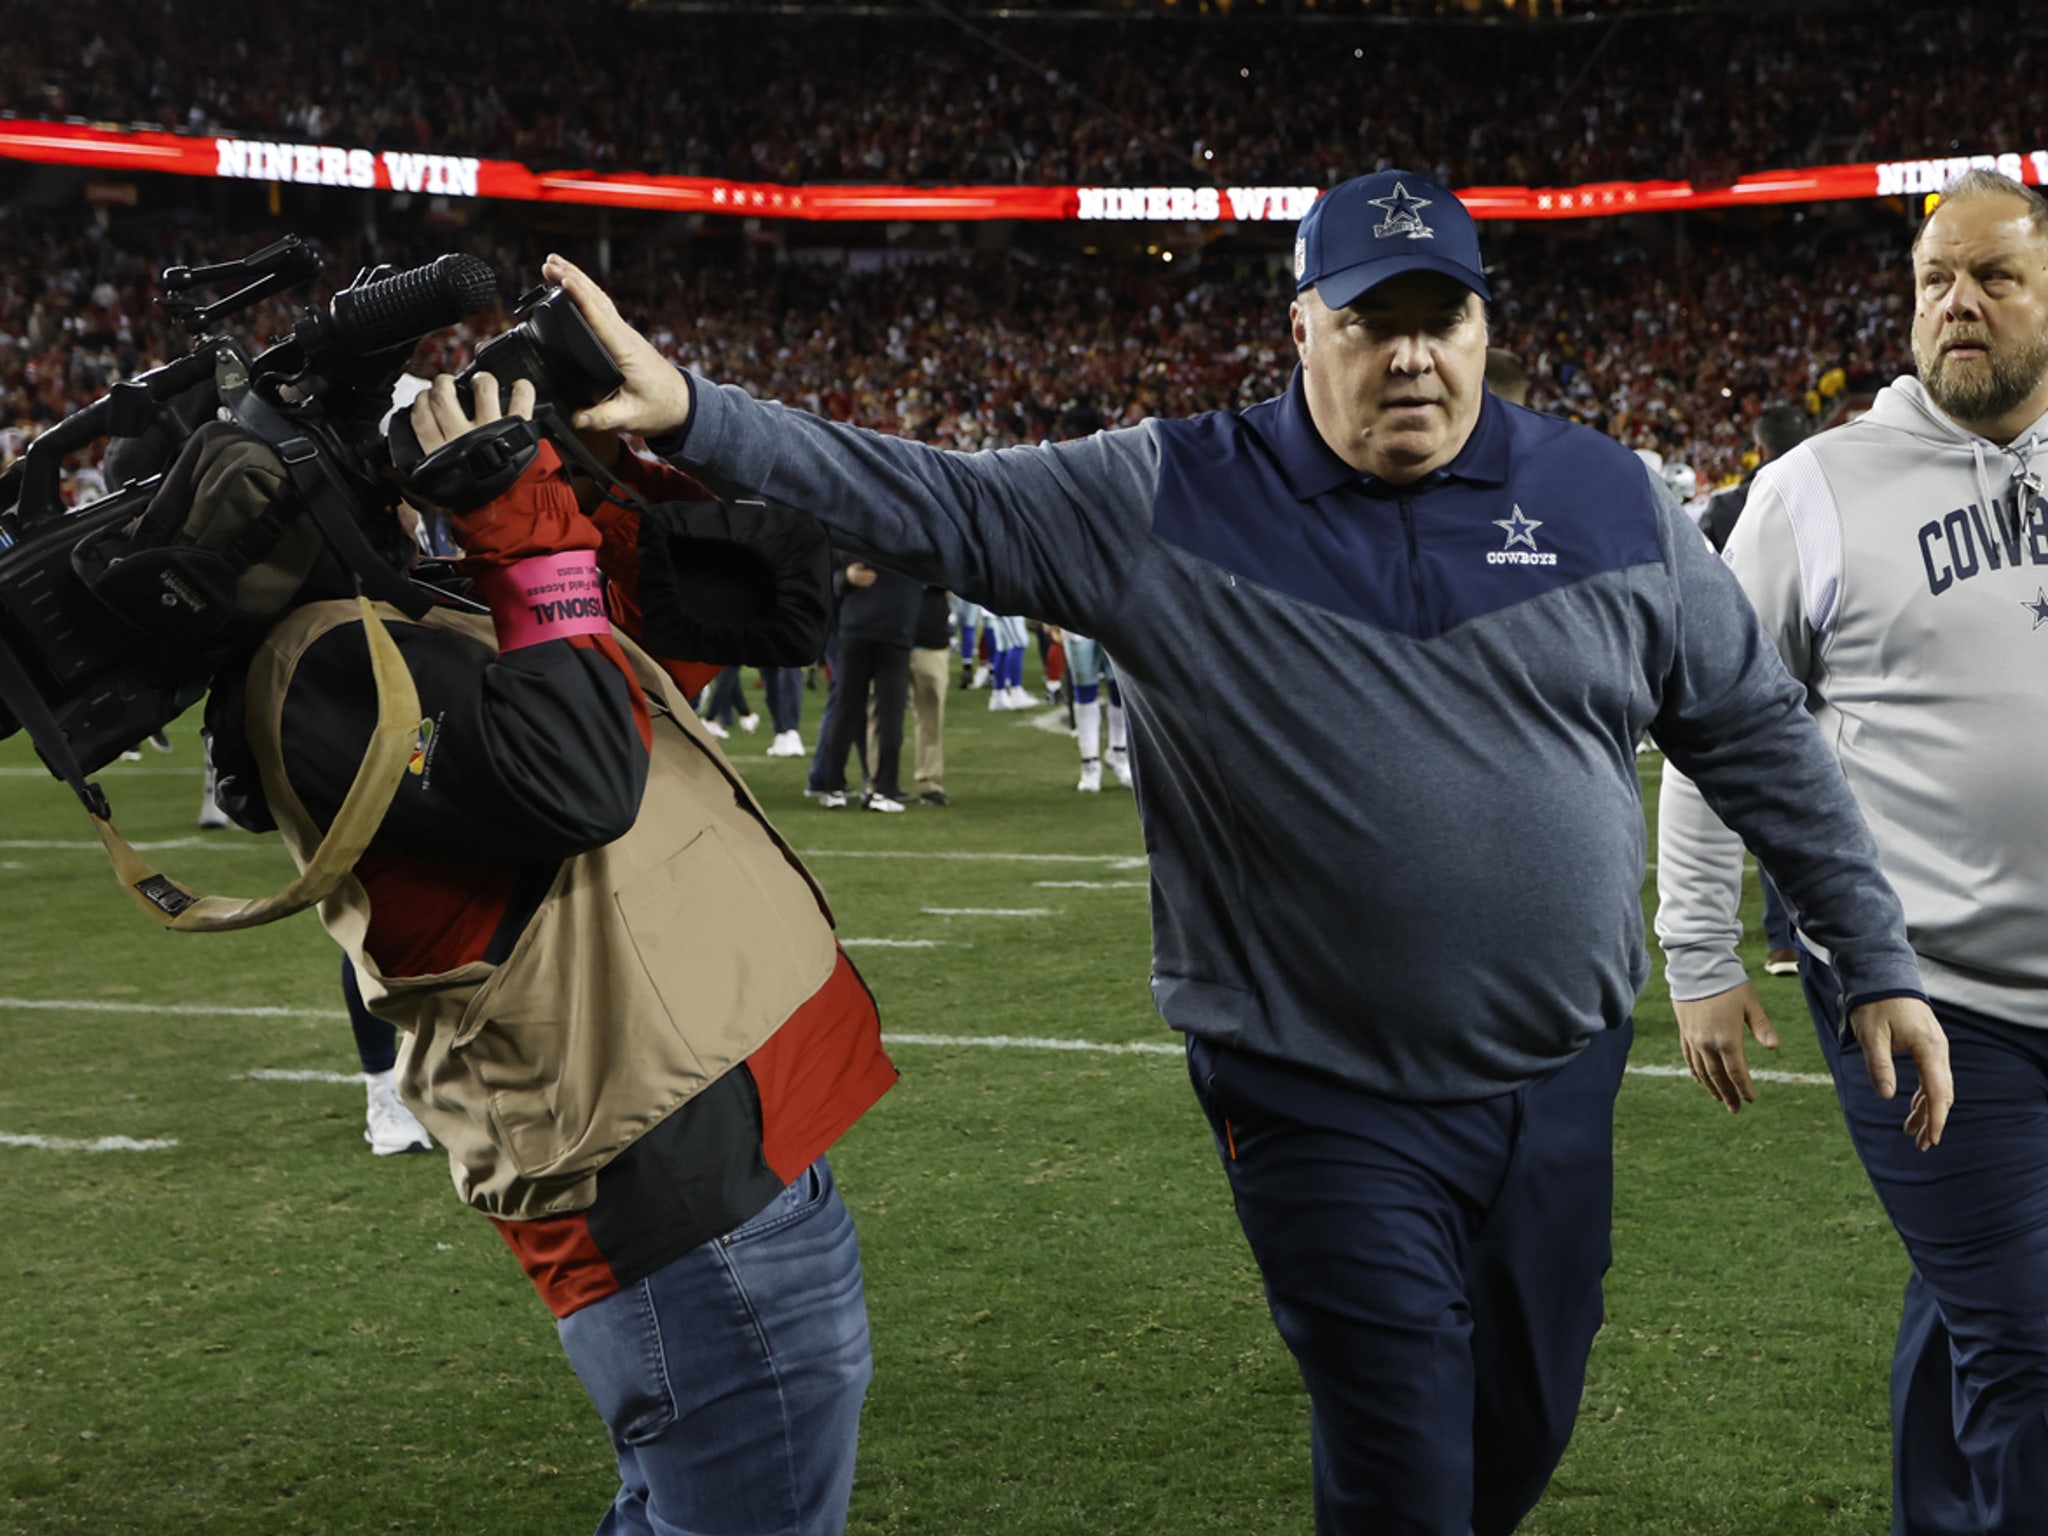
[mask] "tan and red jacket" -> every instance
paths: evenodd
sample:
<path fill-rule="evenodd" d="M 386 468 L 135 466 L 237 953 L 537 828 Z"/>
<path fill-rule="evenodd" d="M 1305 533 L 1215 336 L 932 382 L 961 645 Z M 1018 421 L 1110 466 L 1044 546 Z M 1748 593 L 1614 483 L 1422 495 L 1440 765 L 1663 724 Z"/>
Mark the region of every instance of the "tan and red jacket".
<path fill-rule="evenodd" d="M 618 632 L 549 640 L 500 653 L 490 616 L 439 607 L 418 623 L 383 612 L 420 693 L 423 715 L 411 770 L 355 876 L 320 907 L 324 924 L 353 961 L 370 1008 L 405 1031 L 398 1074 L 403 1098 L 448 1151 L 458 1194 L 494 1219 L 557 1317 L 605 1296 L 747 1220 L 824 1151 L 894 1082 L 872 997 L 836 943 L 826 899 L 690 709 L 683 687 L 708 674 L 657 662 Z M 294 857 L 304 864 L 341 800 L 375 719 L 365 642 L 353 602 L 299 607 L 268 635 L 248 668 L 243 718 L 266 801 Z M 597 548 L 615 624 L 634 623 L 635 514 L 609 505 L 585 518 L 548 449 L 508 495 L 458 524 L 473 568 L 571 548 Z M 636 460 L 634 470 L 657 500 L 704 494 L 682 476 Z"/>

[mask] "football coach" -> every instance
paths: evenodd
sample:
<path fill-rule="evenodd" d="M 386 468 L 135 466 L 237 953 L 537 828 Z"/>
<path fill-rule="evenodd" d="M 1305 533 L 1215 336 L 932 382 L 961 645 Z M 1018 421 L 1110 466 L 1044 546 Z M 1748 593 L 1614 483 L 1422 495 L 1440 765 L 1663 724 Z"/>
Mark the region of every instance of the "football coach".
<path fill-rule="evenodd" d="M 1660 511 L 1634 454 L 1598 433 L 1506 404 L 1483 389 L 1489 291 L 1473 219 L 1453 194 L 1409 172 L 1387 171 L 1345 182 L 1318 200 L 1298 229 L 1291 325 L 1300 367 L 1279 399 L 1052 444 L 963 455 L 826 421 L 671 367 L 566 260 L 548 261 L 620 362 L 627 384 L 575 424 L 632 432 L 699 478 L 810 512 L 863 554 L 1001 612 L 1028 613 L 1101 639 L 1123 680 L 1151 879 L 1154 1000 L 1179 1032 L 1277 1323 L 1310 1392 L 1319 1532 L 1487 1536 L 1512 1530 L 1539 1498 L 1571 1434 L 1611 1256 L 1612 1110 L 1648 965 L 1640 902 L 1647 839 L 1633 751 L 1646 729 L 1748 842 L 1834 956 L 1849 1019 L 1881 1096 L 1893 1092 L 1895 1051 L 1913 1055 L 1921 1082 L 1904 1124 L 1923 1148 L 1939 1138 L 1952 1097 L 1944 1038 L 1926 1004 L 1899 911 L 1848 787 L 1738 586 L 1683 515 Z M 1216 699 L 1258 699 L 1259 718 L 1225 725 Z"/>

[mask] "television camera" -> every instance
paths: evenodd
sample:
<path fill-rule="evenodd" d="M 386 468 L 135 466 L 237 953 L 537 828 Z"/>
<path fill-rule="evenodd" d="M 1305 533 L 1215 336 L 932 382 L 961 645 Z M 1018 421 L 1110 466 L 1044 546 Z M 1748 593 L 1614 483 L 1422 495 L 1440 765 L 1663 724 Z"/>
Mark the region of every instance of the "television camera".
<path fill-rule="evenodd" d="M 26 726 L 45 760 L 101 816 L 105 799 L 81 781 L 200 700 L 221 660 L 258 635 L 291 601 L 361 592 L 418 616 L 430 599 L 405 576 L 392 451 L 405 455 L 410 431 L 385 439 L 392 387 L 420 337 L 486 309 L 498 295 L 492 268 L 474 256 L 448 255 L 409 271 L 373 268 L 298 321 L 290 336 L 254 356 L 217 327 L 224 318 L 319 274 L 318 254 L 294 236 L 238 261 L 165 271 L 166 304 L 197 338 L 186 356 L 113 386 L 106 395 L 37 437 L 0 482 L 0 737 Z M 471 369 L 490 368 L 503 381 L 532 378 L 542 405 L 572 408 L 599 400 L 620 382 L 608 356 L 560 290 L 542 290 L 520 301 L 520 324 L 481 348 Z M 59 486 L 66 457 L 107 437 L 110 494 L 76 510 L 65 507 Z M 232 283 L 235 291 L 203 306 L 189 297 L 196 287 Z"/>

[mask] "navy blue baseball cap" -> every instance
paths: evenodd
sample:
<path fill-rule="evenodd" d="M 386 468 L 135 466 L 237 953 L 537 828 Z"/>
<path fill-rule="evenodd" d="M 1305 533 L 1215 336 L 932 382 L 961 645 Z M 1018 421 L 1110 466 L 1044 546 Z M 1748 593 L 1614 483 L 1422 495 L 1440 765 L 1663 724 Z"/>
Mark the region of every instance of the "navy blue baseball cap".
<path fill-rule="evenodd" d="M 1453 193 L 1412 172 L 1389 170 L 1351 179 L 1322 194 L 1299 224 L 1295 246 L 1296 293 L 1314 287 L 1329 308 L 1342 309 L 1385 280 L 1412 271 L 1433 271 L 1452 278 L 1490 302 L 1491 294 L 1484 275 L 1475 221 Z"/>

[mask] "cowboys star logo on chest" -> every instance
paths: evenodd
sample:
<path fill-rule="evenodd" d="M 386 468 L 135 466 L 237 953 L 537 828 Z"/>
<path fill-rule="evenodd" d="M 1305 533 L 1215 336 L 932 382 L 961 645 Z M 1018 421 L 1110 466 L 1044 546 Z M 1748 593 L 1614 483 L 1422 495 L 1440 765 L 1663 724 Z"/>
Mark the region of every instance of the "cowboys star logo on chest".
<path fill-rule="evenodd" d="M 1490 565 L 1555 566 L 1559 559 L 1555 552 L 1539 547 L 1535 532 L 1544 526 L 1544 520 L 1528 517 L 1516 503 L 1507 518 L 1489 520 L 1506 535 L 1503 547 L 1486 552 L 1486 562 Z"/>

